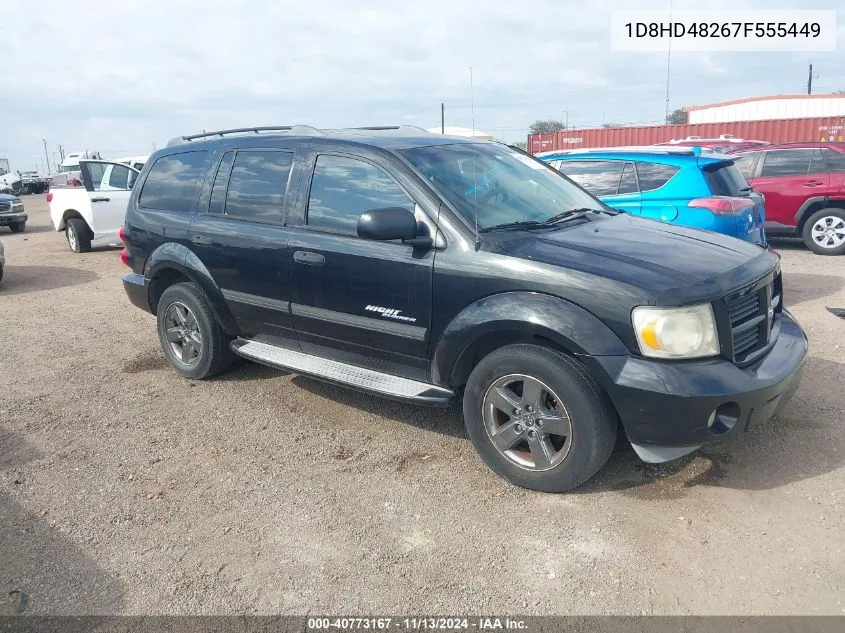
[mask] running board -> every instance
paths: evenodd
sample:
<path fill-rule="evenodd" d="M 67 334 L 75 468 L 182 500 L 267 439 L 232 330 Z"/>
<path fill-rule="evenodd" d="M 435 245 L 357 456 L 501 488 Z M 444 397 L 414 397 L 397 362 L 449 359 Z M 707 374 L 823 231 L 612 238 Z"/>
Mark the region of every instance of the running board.
<path fill-rule="evenodd" d="M 386 397 L 423 404 L 446 406 L 456 397 L 453 391 L 439 386 L 315 356 L 253 340 L 238 338 L 231 343 L 232 350 L 239 355 L 251 360 L 276 368 L 291 371 L 325 381 L 366 391 Z"/>

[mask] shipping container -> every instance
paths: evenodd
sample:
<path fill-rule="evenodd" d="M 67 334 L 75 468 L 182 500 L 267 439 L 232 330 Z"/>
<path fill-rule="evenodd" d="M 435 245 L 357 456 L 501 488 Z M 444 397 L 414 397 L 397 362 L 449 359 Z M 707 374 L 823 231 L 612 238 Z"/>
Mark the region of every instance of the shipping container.
<path fill-rule="evenodd" d="M 718 123 L 580 129 L 571 129 L 553 134 L 528 135 L 528 150 L 532 153 L 554 150 L 584 148 L 641 145 L 648 145 L 696 136 L 702 138 L 717 138 L 724 133 L 736 137 L 773 143 L 817 141 L 845 141 L 845 117 L 830 117 L 745 121 Z"/>

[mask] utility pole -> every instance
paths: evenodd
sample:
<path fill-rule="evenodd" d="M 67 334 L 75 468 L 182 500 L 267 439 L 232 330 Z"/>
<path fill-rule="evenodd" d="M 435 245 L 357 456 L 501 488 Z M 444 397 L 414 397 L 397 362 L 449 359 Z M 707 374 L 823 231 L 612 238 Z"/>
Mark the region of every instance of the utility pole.
<path fill-rule="evenodd" d="M 46 164 L 46 171 L 48 174 L 51 170 L 50 169 L 50 164 L 48 154 L 46 139 L 42 139 L 43 145 Z"/>
<path fill-rule="evenodd" d="M 65 157 L 64 151 L 62 146 L 60 143 L 59 148 L 59 152 L 60 162 L 63 162 Z"/>
<path fill-rule="evenodd" d="M 808 95 L 812 94 L 812 88 L 813 70 L 813 66 L 811 62 L 809 64 L 809 70 L 807 86 L 807 93 Z"/>
<path fill-rule="evenodd" d="M 441 134 L 445 135 L 445 106 L 444 102 L 441 102 Z"/>
<path fill-rule="evenodd" d="M 669 118 L 669 100 L 670 102 L 669 94 L 670 80 L 671 58 L 671 37 L 668 41 L 667 58 L 666 85 L 665 110 L 665 115 L 664 122 L 668 124 Z M 669 21 L 671 24 L 672 16 L 672 0 L 669 0 Z"/>

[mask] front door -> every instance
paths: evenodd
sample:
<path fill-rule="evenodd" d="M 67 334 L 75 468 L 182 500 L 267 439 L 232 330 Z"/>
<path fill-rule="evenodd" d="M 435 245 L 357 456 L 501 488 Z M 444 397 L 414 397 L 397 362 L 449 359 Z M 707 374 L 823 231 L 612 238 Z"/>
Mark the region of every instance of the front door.
<path fill-rule="evenodd" d="M 308 193 L 307 210 L 290 243 L 293 281 L 291 309 L 301 348 L 304 352 L 418 380 L 425 380 L 427 371 L 426 354 L 430 323 L 433 250 L 422 252 L 399 241 L 376 241 L 359 238 L 357 234 L 358 218 L 366 211 L 377 208 L 404 207 L 421 217 L 422 212 L 408 194 L 386 170 L 368 159 L 339 153 L 322 153 L 311 158 L 314 166 Z"/>
<path fill-rule="evenodd" d="M 120 163 L 90 160 L 80 160 L 80 168 L 82 179 L 90 198 L 92 214 L 92 229 L 95 239 L 103 236 L 116 235 L 124 223 L 127 206 L 138 171 Z"/>
<path fill-rule="evenodd" d="M 295 153 L 292 148 L 251 148 L 229 149 L 213 161 L 208 179 L 212 183 L 210 195 L 201 197 L 200 206 L 190 225 L 189 247 L 207 269 L 219 288 L 242 333 L 246 335 L 269 335 L 275 337 L 271 342 L 279 345 L 297 347 L 290 314 L 290 262 L 287 248 L 289 231 L 284 227 L 286 194 L 293 169 Z"/>

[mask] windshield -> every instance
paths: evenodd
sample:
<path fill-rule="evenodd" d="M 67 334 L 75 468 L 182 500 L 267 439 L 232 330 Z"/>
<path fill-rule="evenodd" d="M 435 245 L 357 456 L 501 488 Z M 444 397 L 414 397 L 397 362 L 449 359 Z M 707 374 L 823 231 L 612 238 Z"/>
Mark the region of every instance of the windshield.
<path fill-rule="evenodd" d="M 425 178 L 429 180 L 468 222 L 474 226 L 477 218 L 479 231 L 494 226 L 516 222 L 542 222 L 570 209 L 604 209 L 600 202 L 576 186 L 555 170 L 506 146 L 493 143 L 460 143 L 451 145 L 440 145 L 408 149 L 401 152 Z"/>

